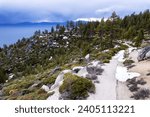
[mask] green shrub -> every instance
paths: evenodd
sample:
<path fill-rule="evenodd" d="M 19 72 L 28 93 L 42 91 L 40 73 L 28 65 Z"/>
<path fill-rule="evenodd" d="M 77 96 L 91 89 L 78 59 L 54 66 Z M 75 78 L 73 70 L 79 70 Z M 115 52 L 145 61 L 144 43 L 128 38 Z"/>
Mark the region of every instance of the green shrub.
<path fill-rule="evenodd" d="M 5 70 L 0 67 L 0 83 L 5 83 L 8 78 L 7 74 L 6 74 Z"/>
<path fill-rule="evenodd" d="M 126 59 L 128 60 L 126 60 L 122 63 L 126 66 L 128 66 L 132 64 L 133 63 L 135 62 L 132 60 Z"/>
<path fill-rule="evenodd" d="M 110 60 L 112 56 L 113 55 L 109 55 L 111 54 L 107 52 L 108 53 L 99 53 L 98 58 L 100 60 L 109 59 Z"/>
<path fill-rule="evenodd" d="M 65 73 L 64 80 L 64 81 L 62 85 L 60 86 L 59 91 L 62 94 L 66 92 L 70 95 L 66 95 L 68 96 L 63 98 L 75 100 L 78 99 L 84 99 L 88 97 L 88 92 L 94 93 L 95 91 L 95 86 L 92 82 L 92 81 L 89 80 L 84 78 L 79 77 L 75 75 L 70 74 L 72 73 L 67 73 L 66 75 Z"/>
<path fill-rule="evenodd" d="M 119 48 L 120 50 L 124 50 L 128 48 L 128 46 L 126 45 L 121 44 Z"/>
<path fill-rule="evenodd" d="M 34 92 L 21 96 L 18 97 L 17 100 L 44 100 L 48 98 L 51 94 L 47 94 L 47 92 L 43 91 L 45 90 L 39 89 Z"/>
<path fill-rule="evenodd" d="M 103 59 L 102 62 L 105 63 L 109 63 L 111 61 L 107 59 Z"/>
<path fill-rule="evenodd" d="M 54 84 L 57 77 L 58 76 L 51 76 L 50 78 L 46 78 L 42 79 L 42 83 L 46 85 L 47 84 Z"/>

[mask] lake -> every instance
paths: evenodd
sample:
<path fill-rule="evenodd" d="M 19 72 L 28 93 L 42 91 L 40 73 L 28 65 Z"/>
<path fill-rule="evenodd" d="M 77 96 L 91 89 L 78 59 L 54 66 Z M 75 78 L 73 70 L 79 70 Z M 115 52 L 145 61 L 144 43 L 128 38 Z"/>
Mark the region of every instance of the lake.
<path fill-rule="evenodd" d="M 23 37 L 27 38 L 32 36 L 36 30 L 39 30 L 44 31 L 45 29 L 50 31 L 52 26 L 55 27 L 56 25 L 56 23 L 51 24 L 45 23 L 47 24 L 32 24 L 26 25 L 28 24 L 16 25 L 0 25 L 0 47 L 3 47 L 4 44 L 8 45 L 17 42 L 18 39 L 22 39 Z"/>

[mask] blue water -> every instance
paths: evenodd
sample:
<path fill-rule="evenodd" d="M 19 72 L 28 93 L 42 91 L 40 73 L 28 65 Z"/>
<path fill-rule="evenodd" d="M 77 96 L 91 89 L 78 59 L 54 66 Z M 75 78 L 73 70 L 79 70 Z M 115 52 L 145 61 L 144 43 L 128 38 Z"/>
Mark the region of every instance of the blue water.
<path fill-rule="evenodd" d="M 46 29 L 50 31 L 52 26 L 57 26 L 55 25 L 57 24 L 53 25 L 55 24 L 51 25 L 18 25 L 20 26 L 16 25 L 10 25 L 10 26 L 8 25 L 4 26 L 6 25 L 0 26 L 0 47 L 3 47 L 4 44 L 9 45 L 14 43 L 17 42 L 18 39 L 22 39 L 23 37 L 27 38 L 32 36 L 36 30 L 39 30 L 44 31 Z"/>

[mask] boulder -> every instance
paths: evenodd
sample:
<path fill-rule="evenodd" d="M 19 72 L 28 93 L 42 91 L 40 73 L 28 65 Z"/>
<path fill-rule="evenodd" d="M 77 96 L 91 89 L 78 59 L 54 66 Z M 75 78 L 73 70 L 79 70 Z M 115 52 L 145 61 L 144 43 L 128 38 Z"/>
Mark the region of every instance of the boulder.
<path fill-rule="evenodd" d="M 44 85 L 40 88 L 47 92 L 49 92 L 50 88 L 48 86 Z"/>
<path fill-rule="evenodd" d="M 86 62 L 89 63 L 90 61 L 90 54 L 87 54 L 85 57 Z"/>
<path fill-rule="evenodd" d="M 57 66 L 50 72 L 49 76 L 50 76 L 56 73 L 58 71 L 62 69 L 58 66 Z"/>
<path fill-rule="evenodd" d="M 89 67 L 86 67 L 88 73 L 90 74 L 101 75 L 103 71 L 104 70 L 99 67 L 91 66 L 87 66 Z"/>
<path fill-rule="evenodd" d="M 32 85 L 27 89 L 32 90 L 35 88 L 40 86 L 42 82 L 38 80 L 39 81 L 35 81 L 33 85 Z"/>
<path fill-rule="evenodd" d="M 78 67 L 74 67 L 73 70 L 72 68 L 73 72 L 78 73 L 81 69 L 85 68 L 81 66 L 76 66 Z"/>
<path fill-rule="evenodd" d="M 143 61 L 141 60 L 149 59 L 150 57 L 150 46 L 146 46 L 148 47 L 145 47 L 140 51 L 137 59 L 139 60 L 137 61 Z"/>
<path fill-rule="evenodd" d="M 97 79 L 97 75 L 93 74 L 87 74 L 86 77 L 87 78 L 91 80 L 96 80 Z"/>

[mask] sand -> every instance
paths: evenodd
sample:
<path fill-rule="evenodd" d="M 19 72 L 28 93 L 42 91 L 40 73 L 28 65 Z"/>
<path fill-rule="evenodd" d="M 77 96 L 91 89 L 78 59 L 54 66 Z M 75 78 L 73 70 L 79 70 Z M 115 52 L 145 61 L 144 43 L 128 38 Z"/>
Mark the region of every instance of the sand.
<path fill-rule="evenodd" d="M 139 87 L 143 88 L 150 89 L 150 75 L 146 75 L 149 73 L 150 73 L 150 60 L 146 60 L 138 62 L 136 59 L 137 56 L 134 55 L 137 55 L 137 51 L 133 51 L 130 55 L 130 57 L 134 60 L 135 60 L 134 66 L 135 64 L 135 66 L 128 71 L 137 72 L 141 74 L 141 76 L 136 79 L 142 79 L 140 78 L 144 79 L 144 81 L 148 82 L 144 85 L 139 85 Z"/>
<path fill-rule="evenodd" d="M 117 59 L 115 59 L 113 58 L 110 62 L 109 64 L 104 64 L 106 65 L 102 67 L 104 70 L 103 74 L 99 76 L 98 75 L 98 79 L 100 83 L 95 84 L 96 88 L 96 92 L 95 94 L 91 94 L 88 98 L 88 100 L 116 100 L 116 82 L 117 82 L 115 77 L 115 73 L 118 61 L 117 63 Z"/>

